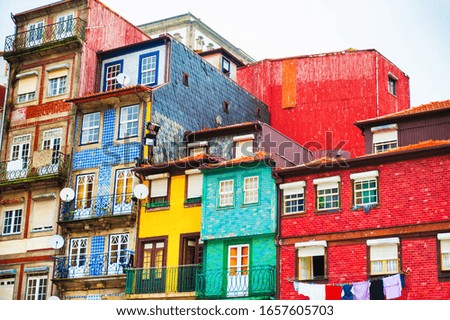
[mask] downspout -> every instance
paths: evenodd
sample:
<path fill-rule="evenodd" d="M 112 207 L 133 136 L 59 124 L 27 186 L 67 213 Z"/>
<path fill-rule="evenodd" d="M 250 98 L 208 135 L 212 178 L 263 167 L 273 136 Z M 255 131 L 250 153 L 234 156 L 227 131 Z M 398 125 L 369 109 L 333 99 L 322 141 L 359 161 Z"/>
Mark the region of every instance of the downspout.
<path fill-rule="evenodd" d="M 272 174 L 275 180 L 277 199 L 277 217 L 276 236 L 275 240 L 276 252 L 276 294 L 275 299 L 280 301 L 281 275 L 281 236 L 281 210 L 282 206 L 281 199 L 282 199 L 281 194 L 281 190 L 278 186 L 282 179 L 280 178 L 278 174 L 274 171 Z"/>
<path fill-rule="evenodd" d="M 378 77 L 379 73 L 378 66 L 378 57 L 376 54 L 375 58 L 376 68 L 376 117 L 379 117 L 379 81 Z"/>
<path fill-rule="evenodd" d="M 10 67 L 9 63 L 5 60 L 6 63 L 8 68 L 7 78 L 5 90 L 4 104 L 3 106 L 1 122 L 0 139 L 0 150 L 3 150 L 3 133 L 5 129 L 4 124 L 5 124 L 5 120 L 7 104 L 8 99 L 9 95 L 9 84 L 11 79 L 10 78 Z M 6 158 L 6 153 L 5 155 L 5 160 Z"/>

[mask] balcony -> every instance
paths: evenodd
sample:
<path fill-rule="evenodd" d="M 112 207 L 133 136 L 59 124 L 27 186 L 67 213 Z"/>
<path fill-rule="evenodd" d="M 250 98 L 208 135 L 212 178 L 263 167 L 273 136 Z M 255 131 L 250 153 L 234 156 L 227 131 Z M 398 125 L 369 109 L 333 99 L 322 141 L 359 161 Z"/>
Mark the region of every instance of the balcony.
<path fill-rule="evenodd" d="M 38 48 L 51 48 L 60 43 L 62 47 L 66 47 L 72 43 L 80 43 L 84 40 L 86 27 L 86 21 L 77 18 L 69 20 L 18 33 L 6 37 L 4 53 L 6 59 L 15 54 L 30 52 Z"/>
<path fill-rule="evenodd" d="M 275 297 L 276 283 L 276 275 L 275 266 L 256 266 L 243 269 L 221 269 L 203 270 L 197 274 L 197 278 L 196 289 L 197 299 L 267 299 Z"/>
<path fill-rule="evenodd" d="M 0 162 L 0 187 L 6 187 L 8 186 L 15 187 L 19 184 L 47 180 L 51 179 L 64 180 L 66 177 L 68 172 L 69 156 L 60 152 L 55 152 L 52 150 L 42 150 L 34 152 L 34 157 L 20 158 L 15 160 Z"/>
<path fill-rule="evenodd" d="M 90 285 L 95 286 L 99 283 L 106 288 L 111 288 L 124 287 L 126 274 L 125 270 L 132 265 L 133 257 L 133 252 L 129 250 L 119 251 L 121 252 L 94 254 L 90 255 L 82 254 L 67 256 L 55 257 L 52 281 L 61 288 L 72 290 L 75 289 L 82 284 L 85 287 Z M 110 280 L 108 284 L 106 280 Z"/>
<path fill-rule="evenodd" d="M 60 211 L 59 224 L 74 231 L 90 228 L 105 229 L 103 228 L 122 227 L 126 226 L 130 227 L 134 226 L 138 205 L 130 192 L 129 194 L 114 194 L 81 199 L 75 199 L 69 202 L 62 201 L 60 205 Z"/>
<path fill-rule="evenodd" d="M 196 279 L 197 273 L 201 268 L 201 266 L 195 265 L 182 265 L 184 266 L 170 267 L 127 269 L 126 286 L 125 293 L 128 299 L 194 299 L 195 295 Z"/>

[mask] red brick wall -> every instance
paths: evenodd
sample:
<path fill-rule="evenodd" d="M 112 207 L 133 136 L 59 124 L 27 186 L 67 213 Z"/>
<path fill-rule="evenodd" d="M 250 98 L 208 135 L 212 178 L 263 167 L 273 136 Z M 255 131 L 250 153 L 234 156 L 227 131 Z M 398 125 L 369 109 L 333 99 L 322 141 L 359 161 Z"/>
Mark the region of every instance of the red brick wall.
<path fill-rule="evenodd" d="M 343 238 L 346 232 L 366 230 L 358 240 L 336 241 L 327 242 L 328 273 L 329 283 L 341 284 L 367 280 L 367 251 L 366 240 L 370 238 L 370 229 L 379 231 L 391 227 L 425 225 L 430 222 L 450 222 L 450 204 L 448 196 L 450 192 L 450 156 L 446 155 L 411 160 L 355 169 L 343 169 L 324 174 L 314 174 L 284 181 L 306 180 L 306 211 L 305 215 L 282 218 L 281 225 L 282 238 L 287 239 L 291 237 L 311 236 L 316 240 L 320 240 L 328 234 L 339 234 Z M 402 270 L 411 269 L 411 274 L 406 276 L 406 285 L 401 299 L 450 299 L 450 281 L 438 281 L 438 260 L 436 231 L 431 235 L 425 231 L 412 236 L 399 234 L 392 235 L 400 238 L 400 266 Z M 366 213 L 361 210 L 352 210 L 350 173 L 367 171 L 379 170 L 380 205 Z M 342 208 L 339 212 L 318 214 L 314 213 L 314 188 L 312 180 L 321 177 L 335 175 L 341 176 L 341 198 Z M 297 299 L 302 298 L 293 290 L 293 284 L 286 279 L 295 277 L 295 249 L 293 244 L 281 247 L 280 294 L 281 299 Z"/>
<path fill-rule="evenodd" d="M 336 147 L 342 140 L 344 144 L 341 149 L 349 151 L 352 156 L 362 155 L 364 151 L 364 139 L 360 131 L 352 124 L 358 120 L 380 116 L 410 107 L 409 92 L 409 78 L 398 68 L 374 50 L 339 53 L 317 56 L 275 60 L 268 60 L 239 69 L 237 75 L 237 82 L 269 106 L 271 114 L 271 125 L 278 130 L 300 143 L 317 149 L 330 150 Z M 387 91 L 387 83 L 388 71 L 398 77 L 398 93 L 396 98 Z M 327 136 L 327 132 L 331 132 L 331 139 Z"/>

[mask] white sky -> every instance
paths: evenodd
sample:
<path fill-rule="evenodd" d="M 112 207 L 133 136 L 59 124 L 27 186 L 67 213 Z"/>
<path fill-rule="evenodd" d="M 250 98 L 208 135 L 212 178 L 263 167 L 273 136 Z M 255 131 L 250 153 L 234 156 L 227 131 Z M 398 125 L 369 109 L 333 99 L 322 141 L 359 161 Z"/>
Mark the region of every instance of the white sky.
<path fill-rule="evenodd" d="M 277 0 L 242 1 L 182 0 L 103 0 L 102 2 L 131 22 L 137 25 L 190 12 L 233 44 L 257 60 L 338 51 L 350 48 L 363 49 L 376 49 L 410 76 L 411 105 L 415 106 L 433 101 L 450 99 L 450 0 Z M 19 13 L 43 5 L 55 2 L 51 0 L 38 0 L 16 1 L 0 0 L 0 32 L 1 48 L 3 48 L 5 37 L 14 33 L 14 26 L 9 13 Z"/>

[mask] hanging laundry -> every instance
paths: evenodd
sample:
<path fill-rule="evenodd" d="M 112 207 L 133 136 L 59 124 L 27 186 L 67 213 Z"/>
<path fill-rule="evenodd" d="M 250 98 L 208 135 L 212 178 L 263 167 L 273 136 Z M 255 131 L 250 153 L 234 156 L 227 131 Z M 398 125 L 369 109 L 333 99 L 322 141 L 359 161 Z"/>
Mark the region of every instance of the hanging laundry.
<path fill-rule="evenodd" d="M 353 300 L 353 296 L 352 289 L 353 286 L 350 284 L 346 284 L 342 286 L 342 300 Z"/>
<path fill-rule="evenodd" d="M 395 275 L 384 278 L 383 279 L 383 284 L 384 294 L 386 297 L 386 299 L 394 299 L 400 297 L 402 293 L 402 285 L 400 273 Z"/>
<path fill-rule="evenodd" d="M 310 300 L 325 300 L 325 285 L 321 284 L 312 284 L 310 288 Z"/>
<path fill-rule="evenodd" d="M 341 300 L 342 298 L 342 286 L 336 285 L 326 285 L 325 288 L 325 299 L 328 300 Z"/>
<path fill-rule="evenodd" d="M 380 279 L 375 280 L 371 281 L 370 288 L 370 300 L 384 300 L 383 283 L 384 282 Z"/>
<path fill-rule="evenodd" d="M 369 293 L 370 282 L 364 281 L 362 282 L 353 283 L 352 291 L 354 299 L 355 300 L 370 300 L 370 291 Z"/>
<path fill-rule="evenodd" d="M 297 292 L 302 295 L 309 297 L 311 300 L 310 295 L 311 297 L 311 285 L 306 283 L 298 282 L 297 288 L 298 288 Z"/>

